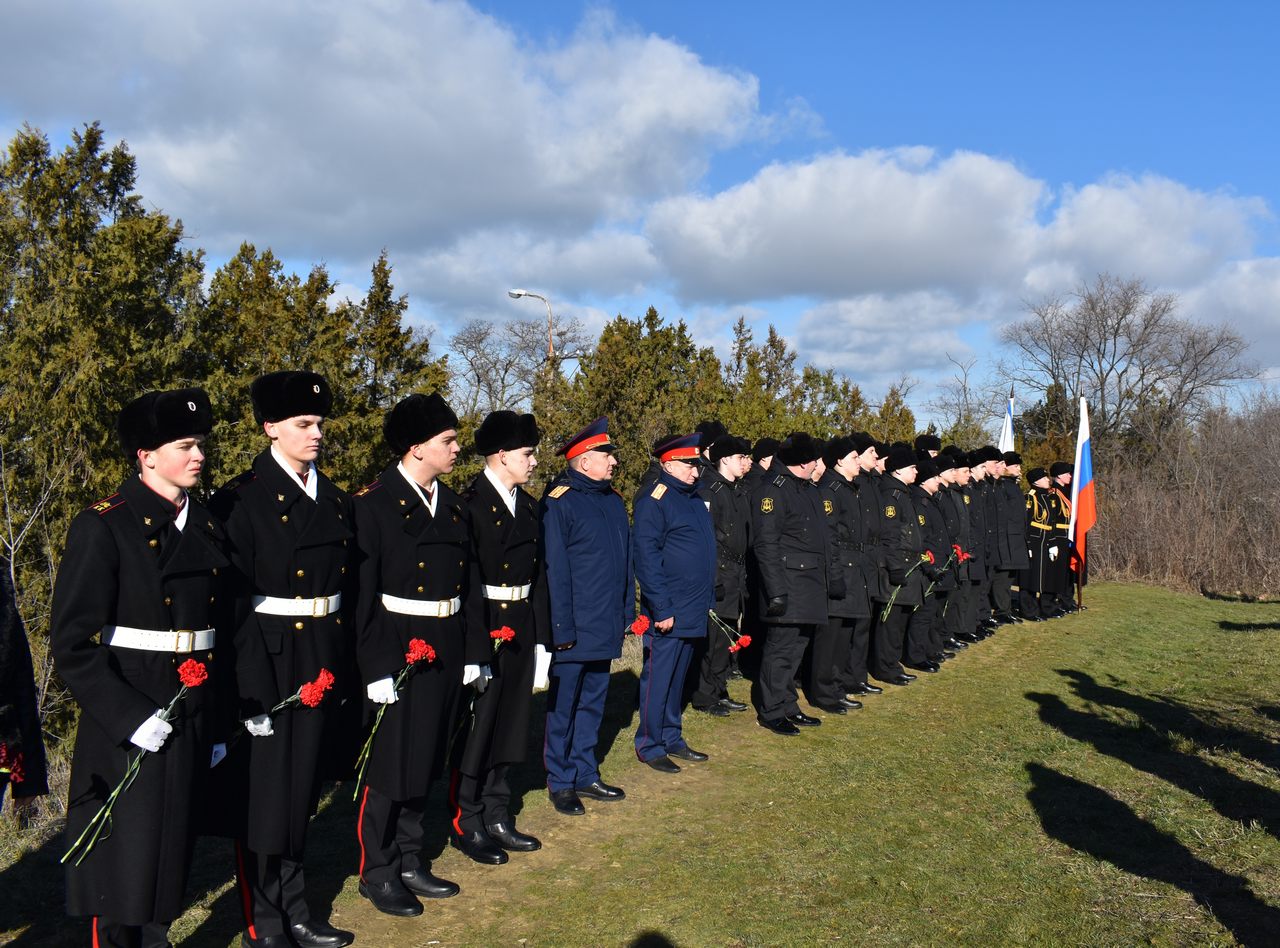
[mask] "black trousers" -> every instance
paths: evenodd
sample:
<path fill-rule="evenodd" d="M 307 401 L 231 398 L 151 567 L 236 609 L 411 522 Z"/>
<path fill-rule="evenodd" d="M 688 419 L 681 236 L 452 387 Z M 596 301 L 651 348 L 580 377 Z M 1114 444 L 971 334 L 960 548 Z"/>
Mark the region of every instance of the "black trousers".
<path fill-rule="evenodd" d="M 757 688 L 756 710 L 762 719 L 769 722 L 776 722 L 799 712 L 798 696 L 795 686 L 795 677 L 814 629 L 814 625 L 767 625 Z"/>
<path fill-rule="evenodd" d="M 281 934 L 292 924 L 310 921 L 310 912 L 305 897 L 305 884 L 301 862 L 281 855 L 256 853 L 243 844 L 236 842 L 237 879 L 246 929 L 252 939 Z"/>
<path fill-rule="evenodd" d="M 955 639 L 958 632 L 969 632 L 973 630 L 973 623 L 969 618 L 971 607 L 973 584 L 962 580 L 957 588 L 949 592 L 943 607 L 941 625 L 944 639 Z"/>
<path fill-rule="evenodd" d="M 483 830 L 488 825 L 512 822 L 509 810 L 511 791 L 508 779 L 509 764 L 497 764 L 481 775 L 470 775 L 455 769 L 450 786 L 451 828 L 456 835 Z"/>
<path fill-rule="evenodd" d="M 881 680 L 890 680 L 903 674 L 901 663 L 903 655 L 903 641 L 912 606 L 895 605 L 890 608 L 886 617 L 881 621 L 880 616 L 885 608 L 877 604 L 878 608 L 871 652 L 870 672 L 871 676 Z"/>
<path fill-rule="evenodd" d="M 846 662 L 841 674 L 841 686 L 846 694 L 856 687 L 867 683 L 867 668 L 872 618 L 868 616 L 842 620 L 850 624 L 850 638 Z"/>
<path fill-rule="evenodd" d="M 696 708 L 704 710 L 716 704 L 723 698 L 728 697 L 727 686 L 731 669 L 731 656 L 728 650 L 731 643 L 728 635 L 720 629 L 716 621 L 708 617 L 708 634 L 706 639 L 695 642 L 694 659 L 697 663 L 696 685 L 690 697 L 690 703 Z M 721 619 L 730 627 L 737 628 L 737 619 Z M 689 680 L 693 681 L 695 676 L 690 675 Z"/>
<path fill-rule="evenodd" d="M 368 883 L 384 883 L 398 878 L 399 874 L 419 868 L 423 865 L 421 855 L 424 831 L 423 826 L 426 797 L 417 797 L 401 801 L 395 800 L 366 785 L 360 800 L 357 822 L 357 835 L 361 853 L 359 873 L 361 879 Z"/>
<path fill-rule="evenodd" d="M 929 661 L 930 655 L 936 653 L 933 640 L 933 627 L 938 616 L 937 596 L 929 595 L 919 608 L 913 608 L 908 613 L 904 647 L 904 662 L 909 665 L 919 665 Z"/>
<path fill-rule="evenodd" d="M 126 925 L 102 916 L 92 918 L 90 944 L 96 948 L 166 948 L 169 944 L 167 936 L 170 923 L 155 922 L 142 925 Z"/>
<path fill-rule="evenodd" d="M 809 677 L 806 688 L 806 696 L 810 704 L 819 707 L 834 707 L 845 696 L 844 671 L 847 665 L 854 620 L 841 617 L 831 617 L 825 625 L 816 628 L 811 645 Z"/>
<path fill-rule="evenodd" d="M 1012 594 L 1011 589 L 1015 572 L 998 568 L 994 573 L 991 586 L 991 600 L 993 608 L 999 613 L 1012 614 Z"/>

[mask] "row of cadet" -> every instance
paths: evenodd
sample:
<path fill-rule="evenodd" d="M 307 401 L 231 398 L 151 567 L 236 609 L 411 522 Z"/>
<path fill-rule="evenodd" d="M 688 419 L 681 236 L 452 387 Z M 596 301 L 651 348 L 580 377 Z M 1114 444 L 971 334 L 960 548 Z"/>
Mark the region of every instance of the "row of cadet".
<path fill-rule="evenodd" d="M 819 721 L 798 709 L 795 681 L 808 651 L 806 697 L 824 712 L 845 713 L 877 688 L 867 677 L 900 685 L 913 679 L 901 665 L 925 669 L 1012 617 L 1011 579 L 1019 578 L 1021 610 L 1050 616 L 1067 607 L 1062 495 L 1049 485 L 1025 500 L 1016 486 L 1016 458 L 881 445 L 860 434 L 822 444 L 803 434 L 750 446 L 713 422 L 655 445 L 653 470 L 634 499 L 634 527 L 611 481 L 617 463 L 605 419 L 598 419 L 558 447 L 566 466 L 537 502 L 525 489 L 537 465 L 538 428 L 532 415 L 495 411 L 476 429 L 475 446 L 486 467 L 460 494 L 441 481 L 458 458 L 457 418 L 439 394 L 408 396 L 384 416 L 390 464 L 378 479 L 348 496 L 316 468 L 332 394 L 322 376 L 290 370 L 257 378 L 249 391 L 265 445 L 248 469 L 201 504 L 187 492 L 199 484 L 213 409 L 199 388 L 151 392 L 127 404 L 119 416 L 119 440 L 138 473 L 73 520 L 55 585 L 51 637 L 56 669 L 81 707 L 68 802 L 67 913 L 90 918 L 94 945 L 165 945 L 169 925 L 182 911 L 194 836 L 211 833 L 233 839 L 245 946 L 337 948 L 355 937 L 312 914 L 302 870 L 306 838 L 325 777 L 355 780 L 359 890 L 381 913 L 422 915 L 422 900 L 456 895 L 460 887 L 433 874 L 422 847 L 428 795 L 435 780 L 448 773 L 450 842 L 472 860 L 497 866 L 542 844 L 514 826 L 510 770 L 527 756 L 534 689 L 548 687 L 543 754 L 550 800 L 560 814 L 583 814 L 583 800 L 614 802 L 626 793 L 602 780 L 596 748 L 613 661 L 630 633 L 644 642 L 635 752 L 659 772 L 708 758 L 684 742 L 680 715 L 686 703 L 720 717 L 748 707 L 727 695 L 735 657 L 751 676 L 758 721 L 772 732 L 793 735 Z"/>

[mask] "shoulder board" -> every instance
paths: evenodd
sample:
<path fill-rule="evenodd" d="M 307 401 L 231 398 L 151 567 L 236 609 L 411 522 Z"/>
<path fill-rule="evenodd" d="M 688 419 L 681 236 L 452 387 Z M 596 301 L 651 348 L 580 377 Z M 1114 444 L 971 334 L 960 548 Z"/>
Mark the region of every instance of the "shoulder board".
<path fill-rule="evenodd" d="M 710 486 L 710 492 L 717 492 L 724 488 L 725 482 L 721 480 L 718 480 Z"/>
<path fill-rule="evenodd" d="M 95 503 L 88 508 L 99 514 L 100 516 L 124 504 L 125 500 L 118 492 Z"/>
<path fill-rule="evenodd" d="M 238 489 L 256 480 L 257 475 L 254 471 L 250 470 L 239 475 L 231 480 L 224 489 Z"/>
<path fill-rule="evenodd" d="M 839 490 L 845 486 L 845 482 L 838 478 L 833 478 L 829 484 L 829 489 L 834 492 Z"/>
<path fill-rule="evenodd" d="M 553 488 L 549 491 L 547 496 L 552 499 L 558 499 L 570 490 L 571 490 L 571 486 L 567 484 L 562 484 Z"/>
<path fill-rule="evenodd" d="M 363 497 L 376 490 L 382 486 L 380 480 L 376 480 L 360 488 L 351 495 L 354 497 Z"/>
<path fill-rule="evenodd" d="M 650 496 L 656 500 L 661 499 L 665 494 L 667 490 L 667 486 L 664 484 L 656 484 L 650 493 Z"/>
<path fill-rule="evenodd" d="M 784 475 L 779 474 L 774 478 L 772 482 L 773 486 L 781 487 L 785 484 L 786 480 Z"/>

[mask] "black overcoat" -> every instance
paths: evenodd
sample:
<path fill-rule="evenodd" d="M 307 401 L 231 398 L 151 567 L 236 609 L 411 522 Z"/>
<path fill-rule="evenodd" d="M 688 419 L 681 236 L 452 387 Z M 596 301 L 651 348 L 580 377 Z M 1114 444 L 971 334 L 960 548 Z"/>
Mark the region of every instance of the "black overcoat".
<path fill-rule="evenodd" d="M 757 608 L 761 621 L 772 624 L 791 625 L 825 624 L 827 620 L 828 587 L 836 578 L 836 561 L 829 541 L 822 501 L 816 484 L 799 478 L 782 465 L 757 487 L 752 496 L 752 545 L 759 576 Z M 787 596 L 786 611 L 780 616 L 766 616 L 769 599 Z"/>
<path fill-rule="evenodd" d="M 829 598 L 828 613 L 833 617 L 856 618 L 870 618 L 872 587 L 868 580 L 878 574 L 869 539 L 870 527 L 858 482 L 849 480 L 829 469 L 818 484 L 829 533 L 829 539 L 844 589 L 842 598 Z"/>
<path fill-rule="evenodd" d="M 734 625 L 743 611 L 747 587 L 747 570 L 746 561 L 749 538 L 750 500 L 747 490 L 740 482 L 729 482 L 714 468 L 707 468 L 701 476 L 698 492 L 711 515 L 716 544 L 715 613 Z"/>
<path fill-rule="evenodd" d="M 925 545 L 918 514 L 909 487 L 890 474 L 880 479 L 882 549 L 884 554 L 884 578 L 887 590 L 886 602 L 895 588 L 901 586 L 893 603 L 897 606 L 917 606 L 922 604 L 924 590 L 929 582 L 920 562 Z"/>

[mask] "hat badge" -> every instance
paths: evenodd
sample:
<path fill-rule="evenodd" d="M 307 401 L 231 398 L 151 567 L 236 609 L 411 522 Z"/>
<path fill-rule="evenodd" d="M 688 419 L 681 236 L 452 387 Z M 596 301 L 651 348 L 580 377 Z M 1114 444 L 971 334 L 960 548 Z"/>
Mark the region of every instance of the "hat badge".
<path fill-rule="evenodd" d="M 188 401 L 187 404 L 188 409 L 192 412 L 196 412 L 197 408 L 193 401 Z"/>
<path fill-rule="evenodd" d="M 314 384 L 316 385 L 313 385 L 313 393 L 318 394 L 320 394 L 320 387 L 318 384 Z"/>

